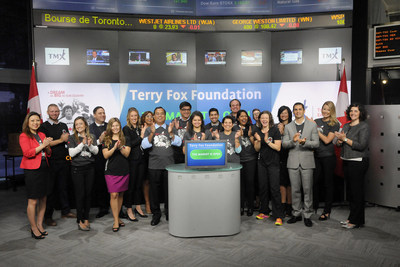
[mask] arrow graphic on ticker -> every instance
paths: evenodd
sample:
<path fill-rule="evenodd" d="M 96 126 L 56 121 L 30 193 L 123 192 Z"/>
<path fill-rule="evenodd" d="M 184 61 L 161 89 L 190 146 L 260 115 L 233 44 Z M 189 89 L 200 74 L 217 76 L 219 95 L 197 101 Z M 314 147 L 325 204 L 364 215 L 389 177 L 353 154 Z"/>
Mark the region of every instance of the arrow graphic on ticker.
<path fill-rule="evenodd" d="M 282 27 L 286 24 L 283 23 L 281 23 L 280 26 Z"/>
<path fill-rule="evenodd" d="M 183 28 L 185 28 L 187 26 L 185 25 L 179 25 Z"/>

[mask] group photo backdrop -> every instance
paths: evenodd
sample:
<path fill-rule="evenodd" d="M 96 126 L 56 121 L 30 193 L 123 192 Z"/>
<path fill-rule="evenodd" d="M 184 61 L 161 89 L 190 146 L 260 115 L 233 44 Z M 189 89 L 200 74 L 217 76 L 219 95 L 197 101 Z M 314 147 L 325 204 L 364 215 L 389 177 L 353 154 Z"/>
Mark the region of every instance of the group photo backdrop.
<path fill-rule="evenodd" d="M 292 109 L 293 104 L 297 102 L 304 103 L 306 110 L 305 115 L 313 119 L 322 117 L 321 108 L 324 102 L 329 100 L 336 104 L 340 81 L 327 81 L 325 82 L 298 82 L 276 83 L 250 83 L 210 84 L 173 84 L 143 83 L 38 83 L 38 88 L 43 120 L 47 120 L 47 106 L 53 103 L 58 105 L 61 111 L 60 119 L 66 120 L 65 108 L 72 107 L 73 113 L 69 118 L 70 122 L 78 116 L 85 116 L 91 124 L 93 120 L 92 110 L 97 106 L 103 106 L 106 112 L 107 121 L 113 117 L 119 118 L 123 126 L 126 125 L 126 116 L 129 108 L 134 107 L 138 109 L 140 114 L 148 110 L 152 111 L 157 107 L 162 106 L 167 112 L 166 119 L 167 123 L 179 116 L 179 104 L 184 101 L 191 103 L 193 111 L 198 110 L 204 114 L 205 123 L 209 123 L 208 110 L 213 107 L 219 109 L 220 119 L 230 113 L 229 102 L 235 98 L 240 100 L 243 108 L 250 113 L 255 108 L 271 111 L 274 117 L 274 122 L 278 122 L 277 113 L 280 106 L 285 105 Z M 351 82 L 347 81 L 350 96 Z"/>

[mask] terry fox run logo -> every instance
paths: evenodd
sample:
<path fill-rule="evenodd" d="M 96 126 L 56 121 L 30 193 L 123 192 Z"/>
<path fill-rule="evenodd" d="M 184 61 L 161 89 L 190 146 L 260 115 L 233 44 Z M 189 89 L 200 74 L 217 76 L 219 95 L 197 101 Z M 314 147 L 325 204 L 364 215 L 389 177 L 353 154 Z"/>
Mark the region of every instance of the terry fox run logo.
<path fill-rule="evenodd" d="M 45 53 L 46 61 L 45 59 L 46 65 L 69 65 L 69 48 L 45 48 Z"/>

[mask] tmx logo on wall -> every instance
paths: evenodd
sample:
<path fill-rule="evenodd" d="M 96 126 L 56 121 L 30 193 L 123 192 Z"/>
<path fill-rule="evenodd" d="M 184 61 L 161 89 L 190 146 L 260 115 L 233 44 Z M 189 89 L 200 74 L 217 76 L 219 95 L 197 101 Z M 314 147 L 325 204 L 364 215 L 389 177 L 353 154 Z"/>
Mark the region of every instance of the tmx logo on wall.
<path fill-rule="evenodd" d="M 319 64 L 340 64 L 342 60 L 342 48 L 340 47 L 332 47 L 330 48 L 319 48 Z"/>
<path fill-rule="evenodd" d="M 48 65 L 69 65 L 69 48 L 45 48 L 45 64 Z"/>

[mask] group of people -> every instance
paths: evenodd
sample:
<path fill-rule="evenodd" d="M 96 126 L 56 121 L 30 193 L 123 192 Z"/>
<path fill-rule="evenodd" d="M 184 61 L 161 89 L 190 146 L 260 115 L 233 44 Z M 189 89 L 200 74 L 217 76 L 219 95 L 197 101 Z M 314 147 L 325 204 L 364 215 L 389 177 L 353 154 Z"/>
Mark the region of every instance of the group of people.
<path fill-rule="evenodd" d="M 312 227 L 311 215 L 318 210 L 319 202 L 319 186 L 323 181 L 325 192 L 325 207 L 318 220 L 324 221 L 330 218 L 333 199 L 334 175 L 336 160 L 334 145 L 341 147 L 344 175 L 349 188 L 350 216 L 341 222 L 342 227 L 350 229 L 363 226 L 365 222 L 364 207 L 364 178 L 368 165 L 368 144 L 369 130 L 364 107 L 359 104 L 350 104 L 346 113 L 349 122 L 341 128 L 337 119 L 334 105 L 330 100 L 324 103 L 321 110 L 322 118 L 313 120 L 306 117 L 303 103 L 295 103 L 292 109 L 284 105 L 277 112 L 279 123 L 275 123 L 271 112 L 254 109 L 252 113 L 254 125 L 248 111 L 242 110 L 240 100 L 234 99 L 229 102 L 231 113 L 220 121 L 217 108 L 209 109 L 210 124 L 205 125 L 202 112 L 193 111 L 190 103 L 182 102 L 179 107 L 181 115 L 166 125 L 166 111 L 162 106 L 140 114 L 136 108 L 130 108 L 127 113 L 126 124 L 123 129 L 119 118 L 112 118 L 107 122 L 104 108 L 98 106 L 92 111 L 95 122 L 89 125 L 85 117 L 76 117 L 73 126 L 73 133 L 69 135 L 67 126 L 58 120 L 60 110 L 56 104 L 50 104 L 47 111 L 49 118 L 42 125 L 39 113 L 30 112 L 24 120 L 20 142 L 23 153 L 21 166 L 24 170 L 28 201 L 27 212 L 33 238 L 42 239 L 48 234 L 42 224 L 57 225 L 50 215 L 45 217 L 46 207 L 54 211 L 54 201 L 48 202 L 56 187 L 60 199 L 62 216 L 77 219 L 78 230 L 90 231 L 89 213 L 94 195 L 99 211 L 95 218 L 100 218 L 109 213 L 110 206 L 114 220 L 111 231 L 117 232 L 125 224 L 121 217 L 133 221 L 139 221 L 135 216 L 146 217 L 152 213 L 151 225 L 159 225 L 162 215 L 160 204 L 164 199 L 164 214 L 168 221 L 168 174 L 165 166 L 184 162 L 185 140 L 227 140 L 227 150 L 228 162 L 241 163 L 241 216 L 247 208 L 247 216 L 253 216 L 255 209 L 259 209 L 256 219 L 263 220 L 272 216 L 278 226 L 283 224 L 285 216 L 290 216 L 286 223 L 291 224 L 303 219 L 305 226 Z M 73 184 L 77 214 L 70 213 L 66 183 L 69 171 Z M 144 199 L 145 213 L 141 205 Z"/>

